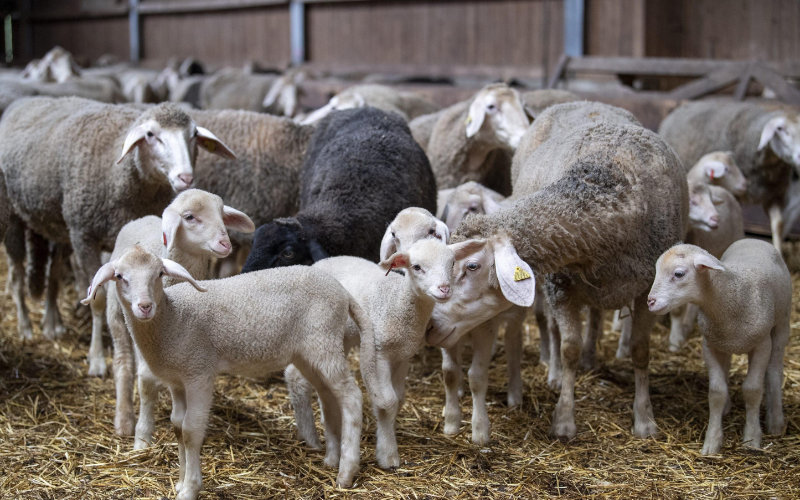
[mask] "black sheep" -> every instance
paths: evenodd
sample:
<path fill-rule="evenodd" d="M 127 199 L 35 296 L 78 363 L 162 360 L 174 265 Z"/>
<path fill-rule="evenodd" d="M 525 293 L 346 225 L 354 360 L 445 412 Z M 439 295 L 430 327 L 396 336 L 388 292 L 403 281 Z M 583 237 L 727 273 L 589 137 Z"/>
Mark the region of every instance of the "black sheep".
<path fill-rule="evenodd" d="M 257 228 L 251 250 L 242 272 L 294 264 L 309 264 L 329 255 L 355 255 L 374 261 L 378 261 L 381 239 L 387 226 L 401 209 L 416 205 L 435 212 L 437 194 L 434 176 L 425 153 L 415 141 L 405 121 L 398 115 L 369 107 L 333 112 L 321 122 L 312 137 L 301 175 L 300 208 L 295 217 L 278 219 Z"/>

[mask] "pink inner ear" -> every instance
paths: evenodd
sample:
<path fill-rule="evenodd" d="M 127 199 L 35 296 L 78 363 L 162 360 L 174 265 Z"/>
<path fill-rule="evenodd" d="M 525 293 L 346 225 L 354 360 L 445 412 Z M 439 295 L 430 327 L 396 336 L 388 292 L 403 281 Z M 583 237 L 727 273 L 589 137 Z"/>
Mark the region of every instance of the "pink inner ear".
<path fill-rule="evenodd" d="M 167 246 L 167 237 L 165 232 L 162 232 L 163 240 L 163 245 L 166 246 Z"/>
<path fill-rule="evenodd" d="M 400 267 L 407 267 L 409 264 L 408 260 L 405 256 L 401 255 L 400 255 L 394 258 L 391 265 L 391 268 Z"/>

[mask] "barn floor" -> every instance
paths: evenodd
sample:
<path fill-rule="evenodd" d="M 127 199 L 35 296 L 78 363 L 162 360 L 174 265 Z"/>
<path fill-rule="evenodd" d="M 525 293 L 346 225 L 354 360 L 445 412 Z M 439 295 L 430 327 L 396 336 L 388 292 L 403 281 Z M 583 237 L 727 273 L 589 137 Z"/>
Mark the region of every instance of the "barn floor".
<path fill-rule="evenodd" d="M 800 498 L 800 272 L 793 272 L 794 301 L 792 337 L 785 360 L 784 404 L 787 426 L 785 436 L 764 436 L 762 452 L 740 446 L 744 417 L 741 384 L 746 368 L 746 357 L 735 357 L 732 369 L 732 410 L 724 420 L 725 442 L 722 456 L 700 456 L 707 417 L 707 377 L 700 353 L 700 340 L 695 335 L 683 353 L 673 355 L 666 350 L 667 329 L 658 325 L 651 338 L 651 397 L 659 433 L 656 439 L 639 440 L 630 435 L 633 382 L 631 363 L 614 358 L 618 334 L 606 332 L 598 352 L 603 367 L 579 377 L 576 389 L 578 436 L 568 444 L 551 439 L 547 433 L 557 396 L 546 387 L 546 368 L 538 364 L 538 332 L 531 322 L 523 359 L 524 402 L 521 408 L 509 409 L 505 403 L 505 358 L 501 342 L 491 372 L 489 395 L 492 441 L 482 448 L 470 444 L 470 396 L 467 388 L 462 432 L 449 438 L 442 434 L 443 393 L 439 351 L 427 347 L 412 366 L 407 394 L 397 425 L 402 466 L 394 472 L 378 470 L 374 458 L 374 420 L 365 404 L 361 471 L 352 490 L 335 489 L 336 470 L 323 467 L 323 452 L 313 451 L 296 441 L 293 416 L 281 376 L 258 382 L 225 376 L 219 378 L 202 459 L 204 482 L 200 499 L 323 498 L 538 498 L 544 496 L 634 498 Z M 113 379 L 88 377 L 85 358 L 89 341 L 89 327 L 79 327 L 72 313 L 77 297 L 70 286 L 61 295 L 61 309 L 70 328 L 66 336 L 55 343 L 42 338 L 37 327 L 34 341 L 23 342 L 17 338 L 14 302 L 7 296 L 0 302 L 0 498 L 49 499 L 172 498 L 177 477 L 177 448 L 169 421 L 169 401 L 165 392 L 157 411 L 156 445 L 145 451 L 132 451 L 133 438 L 113 434 L 114 394 Z M 0 255 L 0 288 L 7 278 L 4 255 Z M 41 307 L 36 303 L 33 318 L 38 325 Z"/>

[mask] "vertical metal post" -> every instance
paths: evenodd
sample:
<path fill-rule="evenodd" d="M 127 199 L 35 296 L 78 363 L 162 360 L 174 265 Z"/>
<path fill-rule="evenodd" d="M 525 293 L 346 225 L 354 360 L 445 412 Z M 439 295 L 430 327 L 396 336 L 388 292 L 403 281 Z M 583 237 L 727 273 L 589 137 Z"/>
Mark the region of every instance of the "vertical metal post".
<path fill-rule="evenodd" d="M 583 56 L 585 2 L 582 0 L 564 0 L 564 52 L 567 56 L 578 57 Z"/>
<path fill-rule="evenodd" d="M 139 0 L 129 0 L 129 29 L 130 51 L 130 61 L 137 64 L 141 59 L 140 30 Z"/>
<path fill-rule="evenodd" d="M 290 31 L 291 63 L 294 67 L 306 61 L 305 30 L 305 5 L 303 1 L 297 0 L 290 1 Z"/>

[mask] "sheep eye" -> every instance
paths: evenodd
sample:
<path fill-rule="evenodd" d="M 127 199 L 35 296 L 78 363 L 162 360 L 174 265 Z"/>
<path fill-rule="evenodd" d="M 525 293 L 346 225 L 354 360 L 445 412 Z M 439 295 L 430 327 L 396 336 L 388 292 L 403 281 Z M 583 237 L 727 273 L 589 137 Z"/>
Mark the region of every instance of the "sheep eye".
<path fill-rule="evenodd" d="M 493 103 L 491 103 L 487 105 L 487 110 L 492 111 L 496 109 L 496 105 Z"/>
<path fill-rule="evenodd" d="M 412 267 L 415 271 L 419 271 L 421 270 L 421 266 L 417 264 L 413 265 Z"/>
<path fill-rule="evenodd" d="M 467 264 L 466 268 L 471 271 L 475 271 L 479 269 L 480 267 L 480 265 L 474 262 L 472 263 Z"/>
<path fill-rule="evenodd" d="M 152 131 L 147 131 L 146 135 L 149 139 L 150 138 L 154 137 L 154 135 Z"/>
<path fill-rule="evenodd" d="M 685 276 L 685 272 L 682 270 L 676 270 L 674 273 L 674 277 L 678 279 L 679 279 Z"/>
<path fill-rule="evenodd" d="M 164 272 L 163 270 L 159 272 L 159 278 L 164 276 Z"/>
<path fill-rule="evenodd" d="M 122 280 L 122 275 L 118 273 L 117 272 L 114 276 L 115 279 L 118 280 Z"/>
<path fill-rule="evenodd" d="M 195 217 L 191 214 L 186 214 L 184 217 L 185 220 L 187 221 L 191 221 L 195 219 Z"/>
<path fill-rule="evenodd" d="M 395 232 L 393 230 L 391 233 L 392 238 L 396 238 Z"/>
<path fill-rule="evenodd" d="M 291 249 L 286 249 L 282 252 L 282 256 L 287 259 L 291 259 L 293 258 L 295 254 L 294 253 Z"/>
<path fill-rule="evenodd" d="M 473 206 L 472 206 L 468 208 L 470 212 L 475 212 L 477 211 L 477 207 Z"/>
<path fill-rule="evenodd" d="M 431 228 L 433 229 L 429 229 L 428 234 L 430 235 L 434 235 L 435 233 L 435 229 Z"/>

